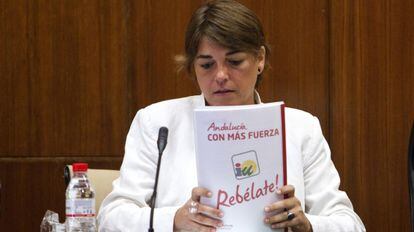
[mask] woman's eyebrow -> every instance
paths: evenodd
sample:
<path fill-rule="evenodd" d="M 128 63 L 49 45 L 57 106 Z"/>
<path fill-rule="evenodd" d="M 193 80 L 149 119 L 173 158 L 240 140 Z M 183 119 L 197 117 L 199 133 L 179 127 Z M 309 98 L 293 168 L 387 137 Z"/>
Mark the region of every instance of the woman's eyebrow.
<path fill-rule="evenodd" d="M 212 56 L 210 55 L 205 55 L 201 54 L 197 56 L 196 55 L 196 59 L 212 59 Z M 232 50 L 234 51 L 230 51 L 225 54 L 227 56 L 235 54 L 241 52 L 240 50 Z"/>
<path fill-rule="evenodd" d="M 240 50 L 232 50 L 234 51 L 230 51 L 226 53 L 226 56 L 233 55 L 233 54 L 241 52 Z"/>
<path fill-rule="evenodd" d="M 199 55 L 195 58 L 198 59 L 210 59 L 213 57 L 210 55 Z"/>

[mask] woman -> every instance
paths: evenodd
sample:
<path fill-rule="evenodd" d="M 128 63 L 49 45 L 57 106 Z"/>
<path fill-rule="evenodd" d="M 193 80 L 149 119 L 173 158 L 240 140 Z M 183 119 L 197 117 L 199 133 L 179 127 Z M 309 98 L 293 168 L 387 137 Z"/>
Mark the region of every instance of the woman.
<path fill-rule="evenodd" d="M 197 82 L 202 95 L 160 102 L 139 110 L 133 121 L 126 140 L 125 155 L 121 170 L 120 178 L 114 182 L 114 189 L 103 202 L 98 217 L 101 231 L 147 231 L 150 211 L 149 203 L 153 190 L 158 154 L 156 143 L 158 129 L 162 126 L 166 126 L 170 129 L 169 144 L 164 152 L 158 187 L 158 193 L 154 219 L 156 231 L 214 231 L 222 226 L 220 218 L 224 215 L 220 210 L 198 203 L 201 196 L 207 197 L 212 196 L 208 189 L 197 187 L 193 126 L 193 110 L 198 107 L 257 104 L 261 103 L 260 98 L 255 89 L 267 65 L 269 52 L 260 22 L 253 12 L 237 2 L 228 0 L 206 2 L 193 15 L 187 28 L 185 46 L 185 54 L 180 60 L 182 65 Z M 352 208 L 352 204 L 345 193 L 338 190 L 340 180 L 337 172 L 331 161 L 329 148 L 322 134 L 318 120 L 306 112 L 287 108 L 286 113 L 288 185 L 281 188 L 277 194 L 285 194 L 286 199 L 266 206 L 263 210 L 267 212 L 282 212 L 270 217 L 263 218 L 263 222 L 274 228 L 289 228 L 293 231 L 365 231 L 363 224 Z M 207 214 L 216 216 L 210 218 Z"/>

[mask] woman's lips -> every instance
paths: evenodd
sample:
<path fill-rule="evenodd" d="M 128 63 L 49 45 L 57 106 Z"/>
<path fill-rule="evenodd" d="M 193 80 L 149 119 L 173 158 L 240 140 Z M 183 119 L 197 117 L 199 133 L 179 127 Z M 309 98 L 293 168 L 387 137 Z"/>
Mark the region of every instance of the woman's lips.
<path fill-rule="evenodd" d="M 233 90 L 224 89 L 222 90 L 218 90 L 214 92 L 212 92 L 216 95 L 223 95 L 234 92 Z"/>

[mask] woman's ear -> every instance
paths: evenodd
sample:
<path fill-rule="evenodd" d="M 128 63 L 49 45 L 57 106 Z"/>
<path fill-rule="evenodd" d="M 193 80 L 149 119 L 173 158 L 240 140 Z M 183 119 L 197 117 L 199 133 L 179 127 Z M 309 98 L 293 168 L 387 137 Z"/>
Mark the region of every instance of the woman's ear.
<path fill-rule="evenodd" d="M 260 70 L 260 74 L 264 69 L 266 56 L 266 50 L 264 46 L 261 46 L 259 51 L 258 54 L 258 58 L 257 56 L 258 62 L 258 70 Z"/>

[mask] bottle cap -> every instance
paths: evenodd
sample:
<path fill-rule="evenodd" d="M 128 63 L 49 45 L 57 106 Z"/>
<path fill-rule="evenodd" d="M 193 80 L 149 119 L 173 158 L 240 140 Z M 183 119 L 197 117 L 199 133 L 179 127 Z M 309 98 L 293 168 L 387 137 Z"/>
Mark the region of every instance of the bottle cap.
<path fill-rule="evenodd" d="M 88 169 L 88 164 L 86 163 L 74 163 L 73 162 L 72 167 L 73 172 L 86 172 Z"/>

